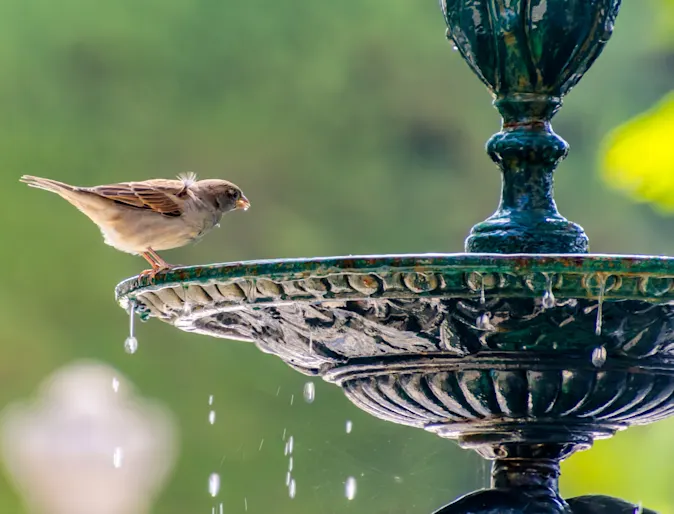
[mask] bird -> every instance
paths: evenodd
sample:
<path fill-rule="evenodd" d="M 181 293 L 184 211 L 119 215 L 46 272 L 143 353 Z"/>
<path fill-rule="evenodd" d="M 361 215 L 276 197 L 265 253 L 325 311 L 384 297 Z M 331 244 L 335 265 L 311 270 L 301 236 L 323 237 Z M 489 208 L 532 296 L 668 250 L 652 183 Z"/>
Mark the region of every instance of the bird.
<path fill-rule="evenodd" d="M 163 260 L 156 252 L 181 247 L 198 240 L 219 224 L 223 214 L 236 210 L 247 210 L 251 204 L 239 187 L 229 181 L 218 179 L 198 180 L 195 173 L 180 174 L 176 179 L 153 179 L 135 182 L 127 182 L 89 187 L 74 186 L 51 179 L 27 175 L 21 176 L 20 181 L 32 187 L 56 193 L 73 205 L 93 221 L 101 230 L 105 243 L 123 252 L 142 256 L 152 267 L 139 275 L 154 279 L 157 273 L 176 267 Z"/>

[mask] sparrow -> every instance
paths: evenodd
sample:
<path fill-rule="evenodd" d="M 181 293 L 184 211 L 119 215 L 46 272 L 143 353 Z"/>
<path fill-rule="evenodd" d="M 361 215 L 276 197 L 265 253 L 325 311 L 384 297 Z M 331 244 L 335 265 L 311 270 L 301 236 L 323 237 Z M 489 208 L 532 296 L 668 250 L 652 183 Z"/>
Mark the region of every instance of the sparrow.
<path fill-rule="evenodd" d="M 152 268 L 140 274 L 152 278 L 159 272 L 174 268 L 155 252 L 181 247 L 199 239 L 219 224 L 223 214 L 237 209 L 248 210 L 250 203 L 239 187 L 228 181 L 216 179 L 198 180 L 194 173 L 179 175 L 177 180 L 155 179 L 137 182 L 128 182 L 90 187 L 77 187 L 55 180 L 25 175 L 19 180 L 29 186 L 56 193 L 69 202 L 91 219 L 101 230 L 106 244 L 126 253 L 143 256 Z"/>

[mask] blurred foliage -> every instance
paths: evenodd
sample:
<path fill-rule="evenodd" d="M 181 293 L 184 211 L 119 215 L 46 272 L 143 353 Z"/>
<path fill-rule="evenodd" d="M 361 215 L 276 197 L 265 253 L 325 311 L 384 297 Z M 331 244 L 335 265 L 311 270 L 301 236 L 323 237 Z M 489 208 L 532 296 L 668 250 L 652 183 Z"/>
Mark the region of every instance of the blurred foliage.
<path fill-rule="evenodd" d="M 155 507 L 162 514 L 211 511 L 206 479 L 214 470 L 222 473 L 222 497 L 226 512 L 243 512 L 244 497 L 251 513 L 349 512 L 407 514 L 428 512 L 487 481 L 484 464 L 476 456 L 429 434 L 373 419 L 351 406 L 338 389 L 318 382 L 315 403 L 300 400 L 305 378 L 249 345 L 185 334 L 156 321 L 138 327 L 140 350 L 132 357 L 122 352 L 128 318 L 112 301 L 114 284 L 144 268 L 144 261 L 106 248 L 93 224 L 59 198 L 17 183 L 24 172 L 84 185 L 175 175 L 192 169 L 204 177 L 224 177 L 242 186 L 254 207 L 225 217 L 222 228 L 197 245 L 164 254 L 170 262 L 195 263 L 259 258 L 360 253 L 459 251 L 469 227 L 494 212 L 499 190 L 499 174 L 484 152 L 484 143 L 500 124 L 486 92 L 444 38 L 444 25 L 436 4 L 389 0 L 211 2 L 202 0 L 88 2 L 84 0 L 6 0 L 0 3 L 0 134 L 3 240 L 0 263 L 4 272 L 1 299 L 0 405 L 29 395 L 45 375 L 76 358 L 96 358 L 117 367 L 136 384 L 144 396 L 161 400 L 174 412 L 181 425 L 181 453 L 175 475 Z M 557 174 L 556 199 L 562 213 L 585 227 L 595 252 L 674 254 L 673 223 L 602 186 L 595 169 L 598 144 L 609 130 L 645 110 L 673 86 L 674 52 L 654 30 L 670 7 L 656 0 L 625 2 L 612 41 L 554 121 L 556 131 L 569 141 L 572 152 Z M 606 492 L 674 512 L 674 494 L 666 480 L 674 471 L 671 421 L 630 430 L 569 461 L 562 482 L 564 495 Z M 290 500 L 284 483 L 288 464 L 281 438 L 284 431 L 295 436 L 296 499 Z M 21 501 L 6 480 L 0 481 L 0 512 L 22 513 Z M 359 478 L 357 499 L 347 502 L 343 490 L 347 476 Z M 207 422 L 209 394 L 215 395 L 216 424 Z M 344 433 L 345 420 L 353 420 L 353 434 Z"/>
<path fill-rule="evenodd" d="M 674 91 L 652 109 L 628 122 L 614 131 L 607 140 L 603 161 L 604 176 L 611 185 L 624 191 L 638 200 L 650 202 L 665 212 L 674 212 L 674 158 L 670 144 L 674 134 Z"/>

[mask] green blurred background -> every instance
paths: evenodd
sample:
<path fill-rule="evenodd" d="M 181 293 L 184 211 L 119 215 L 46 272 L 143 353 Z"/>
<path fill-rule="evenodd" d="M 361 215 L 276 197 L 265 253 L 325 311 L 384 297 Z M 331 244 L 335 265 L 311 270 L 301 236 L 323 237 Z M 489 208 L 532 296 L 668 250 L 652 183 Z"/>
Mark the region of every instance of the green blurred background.
<path fill-rule="evenodd" d="M 0 313 L 0 406 L 31 395 L 44 376 L 77 358 L 93 358 L 113 365 L 137 385 L 141 395 L 161 401 L 174 412 L 181 433 L 179 461 L 153 512 L 167 514 L 210 512 L 213 502 L 206 489 L 209 473 L 220 472 L 225 512 L 247 512 L 304 513 L 425 513 L 487 482 L 488 469 L 478 457 L 432 435 L 374 419 L 352 407 L 337 388 L 317 381 L 315 403 L 301 400 L 305 378 L 249 345 L 182 333 L 157 321 L 138 326 L 139 351 L 131 357 L 122 351 L 129 318 L 114 302 L 114 285 L 145 268 L 144 260 L 105 247 L 95 226 L 57 196 L 29 189 L 17 181 L 24 172 L 82 185 L 173 176 L 186 170 L 240 184 L 254 205 L 250 211 L 226 216 L 221 227 L 198 245 L 163 254 L 171 262 L 187 263 L 344 254 L 461 251 L 468 228 L 494 211 L 500 186 L 498 171 L 484 153 L 484 143 L 500 126 L 488 94 L 444 37 L 443 21 L 436 1 L 371 0 L 309 1 L 118 0 L 110 3 L 81 0 L 4 0 L 0 5 L 0 186 L 3 190 Z M 600 141 L 611 129 L 650 107 L 674 85 L 673 0 L 625 1 L 611 43 L 580 85 L 571 93 L 555 122 L 555 130 L 571 144 L 571 154 L 557 173 L 556 196 L 561 213 L 587 229 L 593 252 L 674 254 L 674 221 L 613 191 L 598 174 Z M 674 424 L 673 420 L 627 431 L 566 462 L 562 483 L 564 496 L 605 492 L 674 514 Z M 297 496 L 288 498 L 283 431 L 294 436 Z M 5 474 L 0 477 L 0 513 L 25 512 Z M 344 498 L 344 480 L 350 475 L 358 478 L 358 494 L 352 502 Z M 212 394 L 218 419 L 208 424 L 208 396 Z M 346 420 L 354 422 L 351 435 L 343 430 Z"/>

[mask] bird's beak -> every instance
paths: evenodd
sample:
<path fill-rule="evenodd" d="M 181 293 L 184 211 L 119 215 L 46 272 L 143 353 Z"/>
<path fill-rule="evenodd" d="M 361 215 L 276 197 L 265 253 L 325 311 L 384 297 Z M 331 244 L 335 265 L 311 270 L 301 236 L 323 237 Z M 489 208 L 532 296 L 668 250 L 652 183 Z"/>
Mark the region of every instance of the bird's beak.
<path fill-rule="evenodd" d="M 250 203 L 248 199 L 244 196 L 242 195 L 236 202 L 236 207 L 237 209 L 248 210 L 250 207 Z"/>

